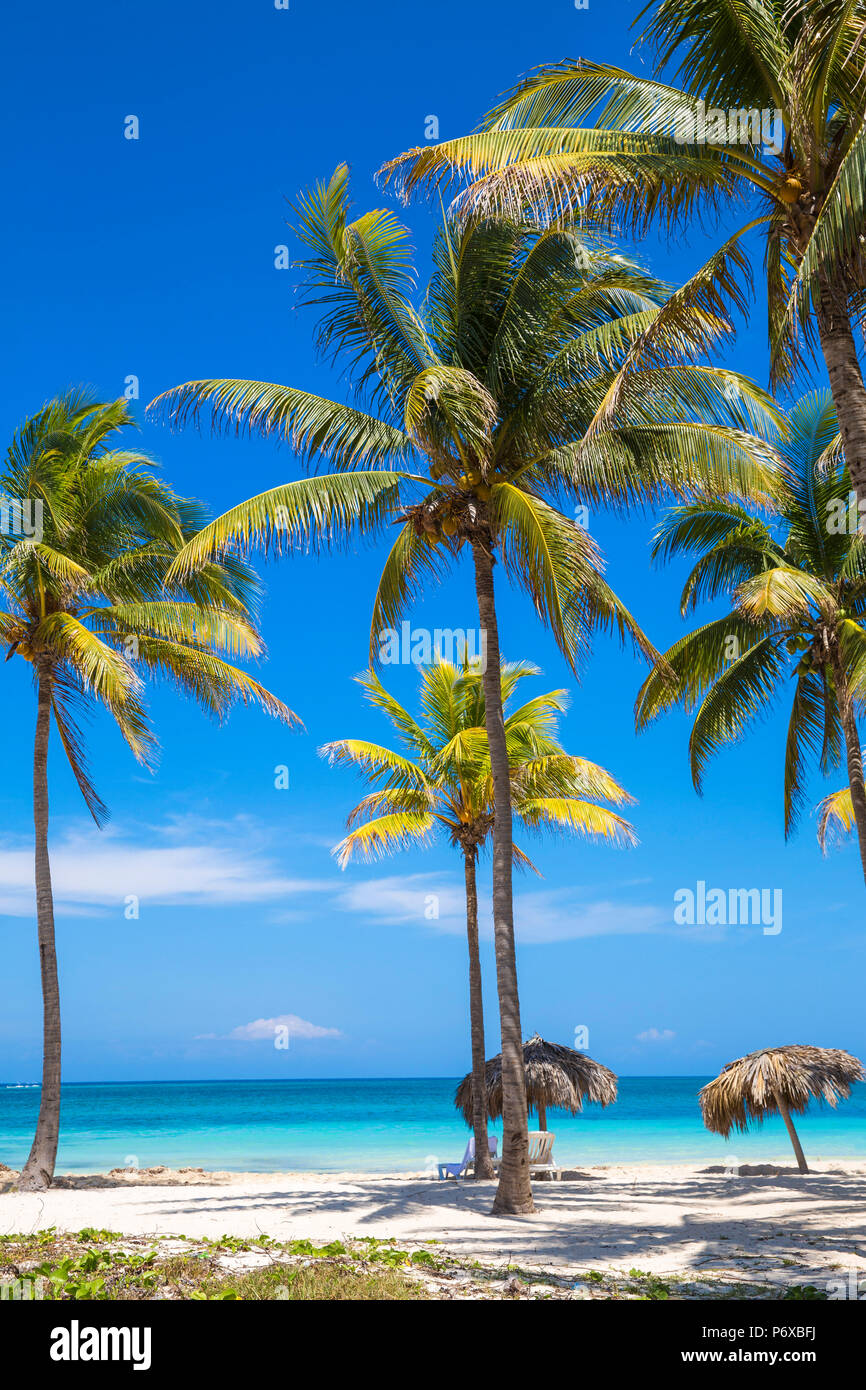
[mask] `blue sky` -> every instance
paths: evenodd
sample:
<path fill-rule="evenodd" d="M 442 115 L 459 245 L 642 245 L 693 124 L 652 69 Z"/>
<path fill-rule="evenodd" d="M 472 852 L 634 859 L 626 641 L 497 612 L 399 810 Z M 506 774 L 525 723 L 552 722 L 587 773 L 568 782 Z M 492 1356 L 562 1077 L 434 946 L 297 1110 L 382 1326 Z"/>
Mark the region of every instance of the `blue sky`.
<path fill-rule="evenodd" d="M 442 138 L 468 131 L 498 95 L 534 64 L 580 55 L 635 67 L 627 26 L 637 7 L 615 0 L 577 11 L 571 1 L 445 0 L 434 6 L 292 0 L 286 12 L 268 5 L 89 4 L 85 13 L 54 1 L 8 14 L 4 109 L 7 212 L 0 229 L 7 284 L 2 436 L 66 385 L 88 382 L 103 400 L 119 396 L 130 373 L 140 378 L 141 442 L 179 491 L 203 498 L 215 512 L 296 472 L 287 448 L 170 433 L 143 420 L 144 402 L 178 381 L 206 375 L 251 376 L 345 396 L 346 385 L 313 358 L 310 315 L 293 308 L 293 273 L 274 269 L 274 246 L 288 240 L 285 198 L 349 160 L 358 207 L 382 205 L 371 176 L 382 160 L 424 139 L 425 118 L 437 115 Z M 363 667 L 379 550 L 319 561 L 301 557 L 266 564 L 263 627 L 270 654 L 261 677 L 305 719 L 306 734 L 294 734 L 241 707 L 221 729 L 163 689 L 150 702 L 163 750 L 156 776 L 139 769 L 105 720 L 91 727 L 94 773 L 114 815 L 106 831 L 95 831 L 59 756 L 50 770 L 67 1079 L 457 1074 L 469 1065 L 460 867 L 446 846 L 340 874 L 329 854 L 358 789 L 350 773 L 330 771 L 316 755 L 319 744 L 345 735 L 385 736 L 350 678 Z M 635 796 L 640 847 L 627 853 L 574 842 L 536 848 L 544 880 L 518 882 L 519 962 L 524 1028 L 567 1043 L 584 1024 L 592 1054 L 623 1073 L 706 1073 L 757 1045 L 796 1041 L 864 1049 L 862 887 L 852 845 L 821 859 L 810 818 L 787 847 L 781 831 L 781 768 L 787 710 L 713 765 L 701 800 L 689 783 L 685 719 L 674 716 L 637 740 L 631 715 L 642 667 L 602 639 L 578 687 L 525 600 L 500 585 L 500 621 L 505 654 L 538 662 L 548 686 L 567 686 L 573 701 L 562 730 L 568 747 L 609 767 Z M 30 812 L 33 698 L 23 662 L 3 666 L 4 773 L 0 787 L 0 1080 L 38 1077 L 40 1013 L 32 900 Z M 659 646 L 681 632 L 677 601 L 684 570 L 649 571 L 650 519 L 597 516 L 589 527 L 607 556 L 609 578 Z M 696 884 L 782 889 L 784 929 L 676 927 L 672 895 Z M 463 572 L 412 614 L 416 626 L 473 626 L 474 596 Z M 670 248 L 653 239 L 638 249 L 659 274 L 683 278 L 713 242 L 697 232 Z M 761 298 L 730 359 L 764 383 L 766 359 Z M 405 213 L 425 268 L 434 214 L 422 204 Z M 498 1050 L 492 948 L 486 940 L 488 1052 Z M 290 1049 L 275 1050 L 266 1019 L 294 1017 Z M 410 701 L 413 673 L 398 669 L 392 684 Z M 140 117 L 140 140 L 122 138 L 126 115 Z M 274 768 L 289 767 L 289 789 L 274 788 Z M 140 897 L 139 919 L 124 917 L 127 895 Z M 425 901 L 439 895 L 439 921 L 425 919 Z"/>

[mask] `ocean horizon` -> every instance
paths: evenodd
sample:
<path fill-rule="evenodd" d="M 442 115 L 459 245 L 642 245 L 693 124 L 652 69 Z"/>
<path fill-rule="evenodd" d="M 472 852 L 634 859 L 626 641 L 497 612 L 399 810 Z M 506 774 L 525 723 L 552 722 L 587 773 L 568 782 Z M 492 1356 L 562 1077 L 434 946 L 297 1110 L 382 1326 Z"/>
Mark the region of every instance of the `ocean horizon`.
<path fill-rule="evenodd" d="M 418 1172 L 462 1157 L 469 1131 L 452 1103 L 459 1077 L 179 1081 L 79 1082 L 63 1084 L 58 1173 L 108 1172 L 111 1168 L 165 1166 L 235 1171 Z M 720 1164 L 793 1161 L 783 1121 L 775 1116 L 747 1134 L 734 1134 L 728 1142 L 704 1129 L 696 1095 L 709 1076 L 619 1077 L 619 1101 L 605 1110 L 589 1105 L 577 1117 L 550 1110 L 547 1125 L 555 1134 L 555 1157 L 566 1166 L 637 1162 Z M 851 1099 L 835 1108 L 815 1104 L 795 1122 L 808 1158 L 866 1158 L 866 1086 L 855 1086 Z M 0 1163 L 19 1170 L 29 1153 L 39 1102 L 39 1083 L 0 1082 Z M 490 1132 L 501 1135 L 501 1122 L 495 1122 Z"/>

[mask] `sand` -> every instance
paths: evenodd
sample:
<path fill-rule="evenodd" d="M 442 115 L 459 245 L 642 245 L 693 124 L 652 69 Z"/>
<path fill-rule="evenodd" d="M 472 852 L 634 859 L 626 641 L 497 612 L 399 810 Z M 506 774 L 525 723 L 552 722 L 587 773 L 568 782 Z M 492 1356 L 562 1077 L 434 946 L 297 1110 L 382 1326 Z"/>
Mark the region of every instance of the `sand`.
<path fill-rule="evenodd" d="M 135 1235 L 269 1236 L 278 1240 L 307 1238 L 317 1243 L 344 1238 L 373 1236 L 410 1245 L 436 1239 L 455 1257 L 545 1269 L 629 1271 L 633 1267 L 659 1275 L 699 1276 L 781 1286 L 851 1277 L 866 1280 L 866 1161 L 838 1159 L 815 1162 L 804 1177 L 792 1167 L 768 1165 L 744 1166 L 735 1177 L 707 1165 L 627 1165 L 591 1167 L 566 1173 L 560 1183 L 542 1179 L 533 1184 L 538 1211 L 529 1217 L 492 1217 L 493 1183 L 438 1181 L 426 1174 L 400 1175 L 282 1173 L 254 1174 L 157 1169 L 63 1178 L 46 1194 L 21 1193 L 11 1190 L 15 1174 L 0 1171 L 0 1234 L 50 1228 L 73 1232 L 88 1226 Z"/>

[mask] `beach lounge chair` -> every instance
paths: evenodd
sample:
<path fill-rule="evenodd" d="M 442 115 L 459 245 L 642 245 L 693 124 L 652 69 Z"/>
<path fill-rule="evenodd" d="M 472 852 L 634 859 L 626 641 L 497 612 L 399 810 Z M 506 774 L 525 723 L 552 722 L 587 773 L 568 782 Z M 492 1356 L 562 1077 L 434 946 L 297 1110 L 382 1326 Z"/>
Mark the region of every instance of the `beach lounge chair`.
<path fill-rule="evenodd" d="M 555 1164 L 552 1152 L 555 1134 L 549 1131 L 530 1131 L 528 1135 L 529 1145 L 529 1162 L 530 1176 L 539 1172 L 550 1173 L 552 1177 L 561 1180 L 562 1168 Z"/>
<path fill-rule="evenodd" d="M 529 1131 L 528 1135 L 529 1147 L 529 1163 L 530 1177 L 535 1173 L 548 1173 L 557 1180 L 561 1180 L 562 1169 L 554 1162 L 552 1152 L 555 1134 L 549 1131 Z"/>
<path fill-rule="evenodd" d="M 474 1136 L 469 1138 L 462 1161 L 458 1163 L 439 1163 L 438 1168 L 438 1175 L 440 1179 L 451 1177 L 457 1178 L 462 1177 L 475 1158 L 475 1144 Z M 498 1143 L 497 1136 L 488 1137 L 489 1152 L 492 1158 L 496 1158 Z"/>

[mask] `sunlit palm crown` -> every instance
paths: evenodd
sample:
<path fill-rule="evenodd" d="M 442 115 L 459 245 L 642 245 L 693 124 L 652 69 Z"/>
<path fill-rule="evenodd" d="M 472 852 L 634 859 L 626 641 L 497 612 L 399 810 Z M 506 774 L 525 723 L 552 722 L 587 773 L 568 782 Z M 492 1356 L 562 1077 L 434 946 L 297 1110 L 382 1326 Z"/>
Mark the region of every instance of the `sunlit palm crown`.
<path fill-rule="evenodd" d="M 438 829 L 473 857 L 489 838 L 493 824 L 493 789 L 485 724 L 485 706 L 481 669 L 475 664 L 459 667 L 441 659 L 424 670 L 421 682 L 421 718 L 417 720 L 388 692 L 373 673 L 358 678 L 370 702 L 388 717 L 403 747 L 398 751 L 356 738 L 327 744 L 321 751 L 333 764 L 353 766 L 377 789 L 361 801 L 349 816 L 350 833 L 334 850 L 343 866 L 354 856 L 372 858 L 429 841 Z M 566 830 L 605 838 L 622 845 L 636 842 L 630 823 L 596 802 L 604 800 L 620 805 L 632 799 L 602 767 L 564 752 L 557 734 L 557 718 L 567 706 L 565 691 L 546 692 L 508 711 L 523 679 L 539 672 L 528 663 L 505 663 L 501 675 L 514 814 L 530 830 Z M 529 859 L 515 846 L 515 860 L 529 866 Z"/>
<path fill-rule="evenodd" d="M 866 214 L 866 2 L 856 0 L 652 0 L 635 23 L 647 22 L 641 37 L 655 56 L 655 78 L 584 60 L 570 61 L 536 70 L 486 118 L 479 133 L 410 151 L 387 164 L 383 172 L 406 194 L 419 187 L 445 188 L 459 177 L 473 181 L 461 203 L 475 212 L 530 207 L 557 215 L 587 207 L 606 225 L 643 229 L 656 214 L 669 225 L 732 201 L 750 206 L 744 224 L 694 282 L 713 283 L 738 301 L 737 271 L 748 274 L 741 237 L 757 226 L 764 236 L 774 377 L 787 378 L 797 351 L 798 326 L 820 294 L 822 273 L 846 295 L 855 313 L 863 311 L 866 268 L 862 253 Z M 775 140 L 721 136 L 721 127 L 700 125 L 706 111 L 725 112 L 778 112 L 782 131 L 777 150 Z M 670 65 L 673 82 L 656 80 Z"/>
<path fill-rule="evenodd" d="M 655 533 L 653 554 L 664 559 L 691 551 L 698 557 L 682 593 L 682 613 L 691 612 L 699 602 L 725 597 L 733 603 L 729 612 L 681 638 L 665 655 L 670 670 L 655 669 L 643 685 L 637 703 L 638 728 L 675 703 L 697 710 L 689 746 L 693 779 L 699 788 L 708 760 L 725 744 L 738 741 L 751 721 L 767 712 L 790 684 L 793 694 L 785 754 L 784 796 L 786 832 L 790 830 L 804 802 L 806 762 L 815 757 L 824 772 L 839 765 L 842 742 L 835 684 L 839 671 L 859 700 L 866 686 L 866 541 L 850 511 L 848 474 L 841 453 L 830 393 L 816 392 L 803 398 L 791 413 L 789 438 L 781 441 L 782 466 L 774 506 L 765 519 L 740 503 L 707 501 L 673 508 Z"/>
<path fill-rule="evenodd" d="M 306 298 L 318 308 L 318 349 L 346 366 L 358 404 L 350 407 L 286 386 L 242 380 L 202 380 L 174 388 L 155 404 L 176 424 L 208 414 L 212 424 L 287 438 L 301 459 L 336 469 L 273 488 L 231 510 L 200 533 L 178 562 L 178 572 L 232 544 L 255 540 L 316 548 L 402 521 L 386 561 L 375 605 L 371 636 L 395 624 L 419 590 L 442 576 L 467 540 L 498 548 L 510 577 L 528 589 L 572 665 L 594 623 L 613 624 L 651 650 L 603 579 L 597 547 L 572 518 L 574 504 L 622 507 L 699 483 L 718 492 L 760 493 L 769 454 L 762 439 L 775 415 L 765 395 L 735 375 L 703 365 L 702 354 L 727 328 L 714 295 L 672 299 L 663 322 L 658 313 L 670 289 L 584 233 L 552 227 L 540 232 L 508 220 L 446 223 L 435 240 L 433 273 L 422 303 L 414 299 L 414 275 L 405 231 L 389 211 L 375 210 L 351 222 L 345 166 L 299 205 L 299 234 L 305 246 Z M 632 351 L 640 344 L 642 367 L 631 372 Z"/>
<path fill-rule="evenodd" d="M 263 648 L 250 612 L 257 585 L 250 570 L 237 558 L 192 567 L 180 581 L 166 582 L 169 566 L 204 521 L 199 506 L 175 495 L 156 476 L 147 458 L 112 447 L 118 431 L 132 423 L 125 401 L 99 406 L 78 393 L 52 402 L 22 426 L 9 447 L 0 486 L 4 498 L 41 506 L 41 535 L 13 535 L 8 524 L 0 535 L 0 635 L 8 659 L 20 656 L 33 664 L 35 677 L 49 682 L 54 720 L 65 751 L 90 811 L 99 822 L 107 812 L 88 775 L 79 719 L 91 702 L 107 708 L 138 760 L 149 761 L 156 747 L 142 701 L 144 674 L 164 677 L 220 717 L 235 698 L 255 701 L 290 723 L 297 717 L 246 673 L 227 662 L 224 656 L 258 656 Z"/>

